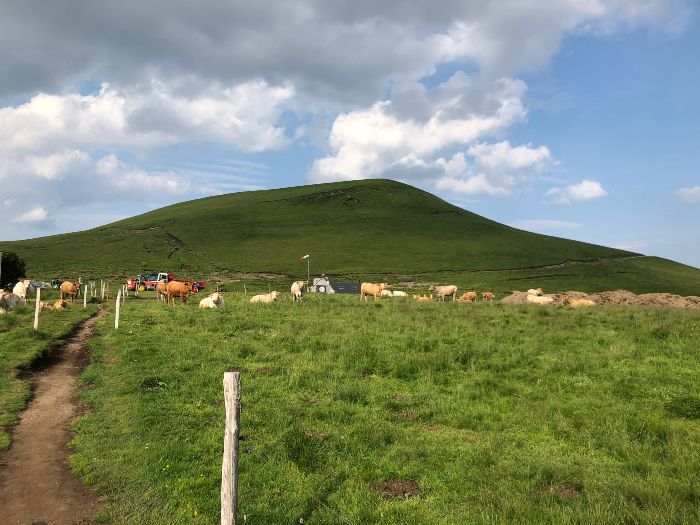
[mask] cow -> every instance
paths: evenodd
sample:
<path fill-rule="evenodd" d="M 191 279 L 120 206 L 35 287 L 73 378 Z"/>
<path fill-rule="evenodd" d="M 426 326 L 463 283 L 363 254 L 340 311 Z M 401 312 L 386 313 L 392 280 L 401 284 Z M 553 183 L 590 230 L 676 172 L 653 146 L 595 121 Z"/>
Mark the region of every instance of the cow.
<path fill-rule="evenodd" d="M 167 303 L 174 305 L 175 303 L 175 297 L 180 297 L 182 304 L 185 304 L 187 299 L 189 295 L 192 290 L 192 282 L 188 281 L 171 281 L 166 285 Z"/>
<path fill-rule="evenodd" d="M 470 292 L 465 292 L 458 300 L 461 302 L 472 302 L 472 303 L 476 302 L 477 296 L 476 292 L 472 291 L 468 291 Z"/>
<path fill-rule="evenodd" d="M 388 287 L 387 283 L 374 284 L 374 283 L 365 282 L 361 284 L 361 299 L 367 300 L 367 296 L 372 296 L 375 298 L 375 302 L 381 295 L 381 291 Z"/>
<path fill-rule="evenodd" d="M 156 285 L 156 296 L 159 301 L 161 301 L 165 302 L 167 297 L 167 283 L 164 281 L 159 281 Z"/>
<path fill-rule="evenodd" d="M 13 293 L 23 299 L 26 299 L 27 291 L 30 284 L 30 280 L 22 280 L 15 285 L 13 289 Z"/>
<path fill-rule="evenodd" d="M 206 308 L 213 309 L 218 308 L 224 305 L 224 298 L 220 293 L 216 292 L 201 300 L 199 304 L 199 309 L 208 309 Z"/>
<path fill-rule="evenodd" d="M 277 299 L 278 293 L 277 291 L 273 291 L 267 294 L 262 294 L 253 296 L 250 301 L 251 304 L 258 303 L 271 303 Z"/>
<path fill-rule="evenodd" d="M 492 292 L 488 291 L 484 291 L 486 292 L 482 292 L 482 300 L 487 301 L 493 301 L 495 297 L 495 296 Z"/>
<path fill-rule="evenodd" d="M 307 283 L 302 280 L 293 282 L 290 289 L 293 301 L 301 301 L 305 284 Z"/>
<path fill-rule="evenodd" d="M 453 285 L 443 286 L 432 285 L 429 289 L 430 292 L 435 292 L 438 300 L 442 299 L 444 302 L 445 296 L 452 296 L 452 300 L 455 301 L 456 299 L 457 287 Z"/>
<path fill-rule="evenodd" d="M 71 302 L 76 303 L 76 296 L 78 295 L 80 288 L 80 283 L 75 284 L 68 281 L 63 281 L 60 286 L 60 298 L 63 299 L 70 297 L 71 298 Z"/>

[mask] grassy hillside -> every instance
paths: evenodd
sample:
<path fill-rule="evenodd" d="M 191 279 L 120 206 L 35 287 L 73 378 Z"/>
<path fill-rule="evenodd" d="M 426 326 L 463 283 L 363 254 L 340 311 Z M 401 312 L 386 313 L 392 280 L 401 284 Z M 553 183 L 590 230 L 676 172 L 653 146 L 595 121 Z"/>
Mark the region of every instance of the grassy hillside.
<path fill-rule="evenodd" d="M 521 231 L 487 219 L 454 206 L 430 194 L 407 185 L 387 180 L 366 180 L 231 194 L 180 203 L 88 231 L 0 244 L 0 249 L 17 251 L 26 260 L 33 276 L 127 276 L 146 270 L 168 270 L 184 276 L 211 277 L 215 275 L 232 277 L 241 272 L 305 275 L 307 266 L 298 260 L 303 254 L 312 253 L 312 272 L 358 277 L 383 276 L 392 280 L 411 280 L 449 276 L 462 286 L 471 286 L 474 274 L 488 270 L 492 274 L 478 281 L 500 290 L 509 290 L 516 273 L 541 275 L 566 289 L 570 277 L 587 274 L 591 279 L 570 279 L 588 286 L 624 287 L 641 292 L 640 285 L 648 287 L 643 291 L 673 291 L 679 293 L 700 293 L 700 270 L 661 260 L 596 264 L 589 263 L 551 268 L 542 267 L 571 261 L 610 260 L 633 256 L 630 252 Z"/>

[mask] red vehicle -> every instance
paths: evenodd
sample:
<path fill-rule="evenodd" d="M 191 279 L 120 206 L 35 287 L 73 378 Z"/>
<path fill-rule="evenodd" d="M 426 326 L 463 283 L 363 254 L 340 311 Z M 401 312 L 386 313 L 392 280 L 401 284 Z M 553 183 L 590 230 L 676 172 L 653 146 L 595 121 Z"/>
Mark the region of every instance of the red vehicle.
<path fill-rule="evenodd" d="M 127 286 L 129 291 L 136 291 L 155 290 L 157 284 L 160 282 L 181 281 L 178 279 L 174 279 L 173 274 L 162 272 L 157 273 L 147 274 L 138 274 L 136 278 L 131 278 L 127 279 Z M 197 294 L 199 290 L 205 288 L 205 281 L 193 281 L 192 291 Z"/>

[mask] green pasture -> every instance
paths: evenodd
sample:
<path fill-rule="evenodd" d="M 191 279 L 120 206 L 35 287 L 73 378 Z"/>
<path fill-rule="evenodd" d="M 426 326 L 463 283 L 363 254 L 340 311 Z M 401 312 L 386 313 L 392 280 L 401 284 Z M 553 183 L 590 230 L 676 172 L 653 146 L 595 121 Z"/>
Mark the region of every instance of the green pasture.
<path fill-rule="evenodd" d="M 30 367 L 33 362 L 48 354 L 63 342 L 76 326 L 96 312 L 97 306 L 91 303 L 84 310 L 82 303 L 71 305 L 63 311 L 40 311 L 39 331 L 33 331 L 35 295 L 29 297 L 27 306 L 21 306 L 11 313 L 0 316 L 0 450 L 7 448 L 10 444 L 10 427 L 16 423 L 18 411 L 24 408 L 31 395 L 31 385 L 27 379 L 21 379 L 22 372 Z M 42 299 L 53 302 L 57 297 L 57 291 L 42 290 Z"/>
<path fill-rule="evenodd" d="M 97 490 L 104 503 L 99 520 L 117 524 L 218 524 L 220 471 L 224 416 L 222 382 L 224 371 L 241 370 L 243 384 L 239 519 L 248 524 L 307 523 L 321 524 L 604 523 L 700 523 L 700 398 L 696 390 L 700 367 L 700 314 L 696 311 L 603 307 L 586 310 L 493 304 L 417 303 L 397 298 L 361 303 L 357 296 L 308 296 L 296 305 L 286 295 L 274 305 L 250 305 L 243 294 L 228 292 L 224 309 L 199 311 L 196 299 L 171 308 L 156 302 L 150 292 L 127 300 L 116 333 L 111 312 L 97 323 L 92 344 L 94 361 L 82 377 L 81 396 L 93 409 L 74 424 L 72 469 Z"/>

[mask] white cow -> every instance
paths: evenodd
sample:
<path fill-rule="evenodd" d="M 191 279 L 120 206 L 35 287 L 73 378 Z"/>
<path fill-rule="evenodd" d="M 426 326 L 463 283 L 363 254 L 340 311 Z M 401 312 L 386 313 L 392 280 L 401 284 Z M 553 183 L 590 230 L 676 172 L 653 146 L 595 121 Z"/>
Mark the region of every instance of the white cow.
<path fill-rule="evenodd" d="M 224 305 L 224 298 L 220 293 L 216 292 L 201 300 L 199 304 L 199 309 L 207 309 L 205 308 L 213 309 L 221 307 Z"/>
<path fill-rule="evenodd" d="M 291 285 L 291 293 L 293 301 L 301 301 L 305 284 L 307 283 L 302 280 L 296 281 Z"/>
<path fill-rule="evenodd" d="M 256 295 L 251 298 L 250 303 L 270 303 L 277 300 L 278 292 L 273 290 L 271 293 L 265 294 Z"/>
<path fill-rule="evenodd" d="M 22 280 L 15 285 L 13 289 L 13 294 L 17 295 L 23 299 L 26 299 L 27 291 L 30 285 L 30 280 Z"/>

